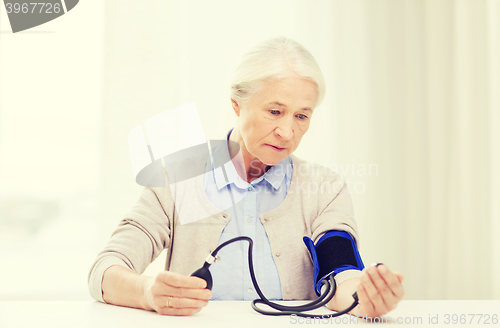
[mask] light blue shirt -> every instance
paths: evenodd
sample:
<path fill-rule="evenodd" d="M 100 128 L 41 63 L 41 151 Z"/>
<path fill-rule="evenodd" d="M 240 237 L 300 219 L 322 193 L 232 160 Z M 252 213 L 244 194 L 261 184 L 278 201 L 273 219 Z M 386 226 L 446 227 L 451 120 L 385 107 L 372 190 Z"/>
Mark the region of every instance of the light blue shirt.
<path fill-rule="evenodd" d="M 282 296 L 279 275 L 273 257 L 268 237 L 259 218 L 260 214 L 271 210 L 279 206 L 286 197 L 291 181 L 293 168 L 291 159 L 288 157 L 278 164 L 273 166 L 262 176 L 249 183 L 243 180 L 238 174 L 232 162 L 228 161 L 224 166 L 215 169 L 211 161 L 207 161 L 204 179 L 205 192 L 214 206 L 229 213 L 232 217 L 221 234 L 219 244 L 238 236 L 249 236 L 253 241 L 253 262 L 257 281 L 261 290 L 268 299 L 281 300 Z M 255 290 L 250 277 L 248 262 L 248 241 L 238 241 L 225 247 L 217 253 L 221 260 L 213 264 L 210 268 L 213 277 L 212 300 L 252 300 L 259 297 Z M 212 150 L 212 157 L 229 158 L 227 143 L 223 143 Z M 230 130 L 227 136 L 229 140 Z"/>

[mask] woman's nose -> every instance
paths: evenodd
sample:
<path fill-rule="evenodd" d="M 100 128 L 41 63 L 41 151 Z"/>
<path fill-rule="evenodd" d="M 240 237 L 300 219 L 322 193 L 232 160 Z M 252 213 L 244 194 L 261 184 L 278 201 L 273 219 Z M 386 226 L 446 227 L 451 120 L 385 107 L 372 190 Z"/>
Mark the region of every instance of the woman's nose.
<path fill-rule="evenodd" d="M 293 130 L 293 124 L 294 124 L 293 120 L 283 120 L 275 130 L 277 135 L 282 139 L 286 141 L 291 140 L 293 136 L 294 131 Z"/>

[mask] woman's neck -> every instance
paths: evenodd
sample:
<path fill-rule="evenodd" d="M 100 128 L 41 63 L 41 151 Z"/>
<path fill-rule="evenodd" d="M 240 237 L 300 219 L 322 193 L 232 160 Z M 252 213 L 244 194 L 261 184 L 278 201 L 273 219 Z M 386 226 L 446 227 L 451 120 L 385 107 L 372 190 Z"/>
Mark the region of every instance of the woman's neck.
<path fill-rule="evenodd" d="M 230 134 L 229 140 L 234 142 L 228 142 L 228 147 L 230 156 L 238 174 L 241 178 L 249 183 L 263 175 L 270 167 L 262 162 L 256 157 L 249 153 L 241 136 L 236 126 Z"/>

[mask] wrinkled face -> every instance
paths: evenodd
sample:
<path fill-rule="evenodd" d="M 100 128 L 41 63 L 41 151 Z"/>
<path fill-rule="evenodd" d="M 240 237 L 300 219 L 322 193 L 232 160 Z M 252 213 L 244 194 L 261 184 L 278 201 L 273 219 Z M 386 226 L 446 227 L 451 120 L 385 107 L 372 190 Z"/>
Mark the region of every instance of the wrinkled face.
<path fill-rule="evenodd" d="M 302 137 L 308 130 L 312 114 L 318 98 L 317 86 L 314 82 L 298 77 L 290 77 L 279 80 L 265 83 L 259 92 L 254 95 L 245 103 L 239 104 L 233 101 L 233 107 L 239 118 L 237 124 L 244 143 L 244 151 L 257 158 L 263 163 L 269 165 L 275 165 L 293 153 L 298 146 Z"/>

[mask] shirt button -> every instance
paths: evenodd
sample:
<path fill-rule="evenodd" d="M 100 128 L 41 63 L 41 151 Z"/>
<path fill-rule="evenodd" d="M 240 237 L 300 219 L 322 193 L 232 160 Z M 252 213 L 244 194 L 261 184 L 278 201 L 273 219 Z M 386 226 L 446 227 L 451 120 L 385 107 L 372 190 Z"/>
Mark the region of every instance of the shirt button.
<path fill-rule="evenodd" d="M 252 288 L 249 288 L 248 291 L 249 295 L 250 294 L 253 292 Z"/>
<path fill-rule="evenodd" d="M 252 218 L 250 217 L 248 217 L 247 220 L 248 222 L 252 222 Z"/>
<path fill-rule="evenodd" d="M 247 190 L 249 191 L 252 191 L 253 189 L 253 187 L 251 186 L 250 187 L 249 186 Z"/>
<path fill-rule="evenodd" d="M 278 257 L 282 256 L 281 255 L 280 251 L 279 253 L 278 251 L 275 255 Z"/>

